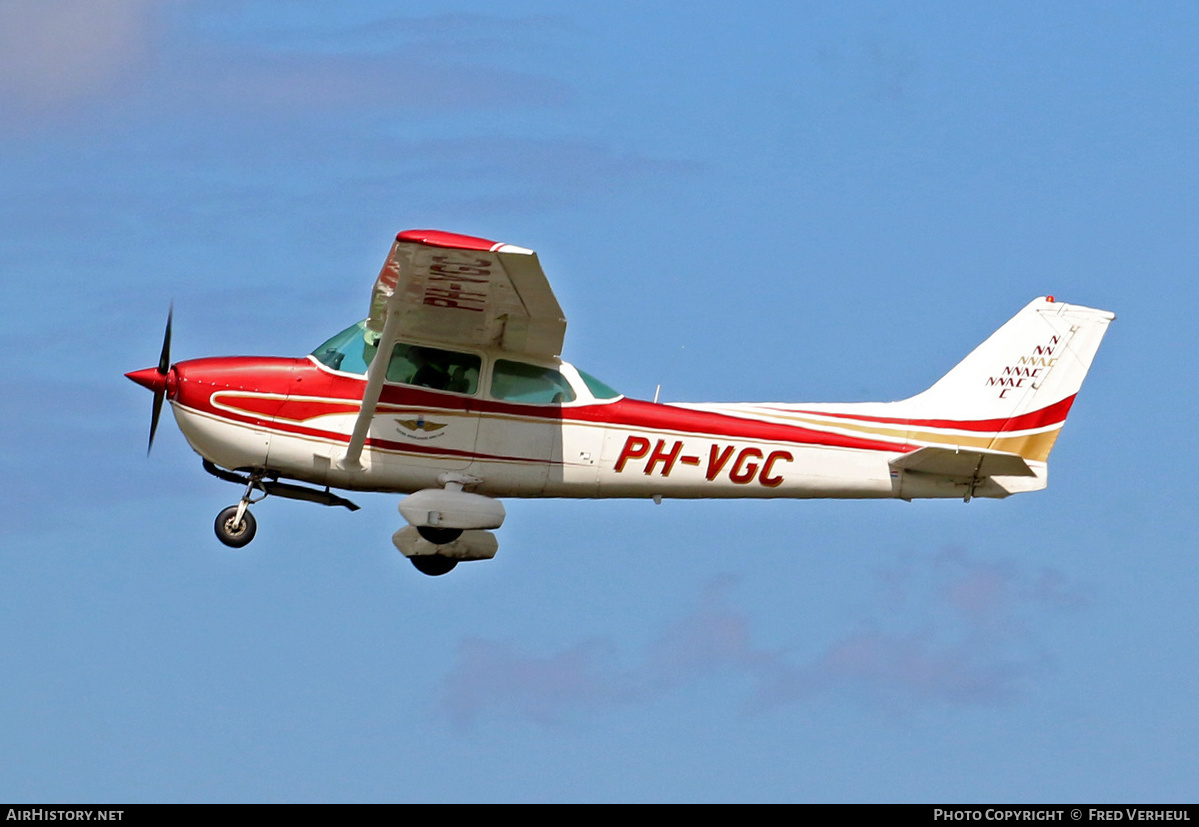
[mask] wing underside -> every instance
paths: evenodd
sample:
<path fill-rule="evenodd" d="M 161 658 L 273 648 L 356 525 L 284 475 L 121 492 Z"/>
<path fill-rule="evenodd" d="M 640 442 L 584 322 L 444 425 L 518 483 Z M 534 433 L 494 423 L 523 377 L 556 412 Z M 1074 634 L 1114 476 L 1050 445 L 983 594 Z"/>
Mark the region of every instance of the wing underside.
<path fill-rule="evenodd" d="M 488 240 L 436 231 L 407 231 L 399 233 L 373 289 L 368 326 L 374 333 L 382 333 L 388 312 L 399 313 L 397 336 L 462 346 L 493 347 L 538 358 L 552 358 L 560 355 L 567 322 L 533 251 Z"/>

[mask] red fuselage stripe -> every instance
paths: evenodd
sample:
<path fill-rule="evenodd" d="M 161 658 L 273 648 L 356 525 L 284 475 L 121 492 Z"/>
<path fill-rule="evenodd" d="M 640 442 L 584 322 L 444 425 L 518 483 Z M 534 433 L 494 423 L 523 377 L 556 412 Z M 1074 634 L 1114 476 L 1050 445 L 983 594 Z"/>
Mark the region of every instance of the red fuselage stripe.
<path fill-rule="evenodd" d="M 327 372 L 308 359 L 219 357 L 176 364 L 181 404 L 222 418 L 291 433 L 347 442 L 348 435 L 305 426 L 305 422 L 321 415 L 358 413 L 364 379 Z M 718 437 L 904 453 L 915 448 L 898 434 L 893 438 L 872 438 L 827 432 L 814 428 L 750 419 L 730 414 L 657 404 L 628 398 L 590 405 L 559 407 L 517 404 L 389 384 L 383 388 L 379 412 L 421 410 L 435 416 L 437 411 L 456 412 L 583 423 L 619 428 L 677 432 L 701 438 Z M 1007 420 L 968 421 L 946 420 L 911 420 L 809 411 L 770 406 L 780 412 L 830 417 L 854 422 L 944 428 L 997 433 L 1044 426 L 1063 420 L 1073 400 L 1072 396 L 1046 408 Z M 475 457 L 471 452 L 441 451 L 431 446 L 372 439 L 368 444 L 387 449 Z M 237 413 L 213 404 L 213 394 L 220 393 L 217 403 L 244 411 Z M 512 460 L 519 458 L 498 456 L 490 458 Z"/>

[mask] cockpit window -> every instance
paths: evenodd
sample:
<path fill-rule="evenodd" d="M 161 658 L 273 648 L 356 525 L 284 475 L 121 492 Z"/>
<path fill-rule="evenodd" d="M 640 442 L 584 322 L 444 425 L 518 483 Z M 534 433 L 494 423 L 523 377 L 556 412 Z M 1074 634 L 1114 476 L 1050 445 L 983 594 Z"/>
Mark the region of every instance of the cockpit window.
<path fill-rule="evenodd" d="M 395 346 L 386 374 L 386 381 L 472 395 L 477 391 L 481 360 L 479 356 L 398 342 Z M 311 355 L 330 369 L 365 375 L 377 351 L 378 334 L 366 329 L 366 322 L 362 321 L 346 329 L 318 347 Z"/>
<path fill-rule="evenodd" d="M 353 325 L 331 338 L 313 351 L 311 355 L 331 369 L 365 375 L 368 366 L 374 355 L 376 348 L 365 343 L 364 334 L 366 324 L 365 320 Z"/>
<path fill-rule="evenodd" d="M 621 396 L 619 392 L 587 373 L 576 368 L 579 375 L 582 379 L 593 396 L 597 399 L 612 399 Z"/>
<path fill-rule="evenodd" d="M 467 394 L 475 394 L 482 360 L 475 355 L 443 350 L 425 346 L 410 345 L 401 343 L 395 346 L 387 371 L 387 381 L 395 382 L 438 390 Z"/>
<path fill-rule="evenodd" d="M 575 401 L 576 395 L 568 381 L 555 369 L 501 359 L 496 361 L 493 370 L 491 386 L 491 396 L 498 400 L 537 404 L 560 404 Z"/>

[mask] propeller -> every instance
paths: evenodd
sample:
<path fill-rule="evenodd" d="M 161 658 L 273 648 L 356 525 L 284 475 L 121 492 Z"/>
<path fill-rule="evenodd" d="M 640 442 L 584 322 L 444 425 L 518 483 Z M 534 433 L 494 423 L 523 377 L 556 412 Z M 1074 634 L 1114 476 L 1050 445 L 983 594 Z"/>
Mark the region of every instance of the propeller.
<path fill-rule="evenodd" d="M 173 302 L 169 310 L 159 362 L 156 368 L 149 368 L 125 374 L 128 378 L 152 391 L 154 395 L 152 410 L 152 415 L 147 448 L 148 456 L 153 444 L 165 396 L 167 392 L 168 376 L 170 369 L 170 349 L 173 313 Z"/>
<path fill-rule="evenodd" d="M 170 368 L 170 349 L 173 314 L 173 302 L 169 307 L 162 348 L 157 370 L 162 382 L 155 388 L 152 409 L 152 416 L 146 455 L 149 455 L 154 439 L 159 420 L 166 391 L 166 378 Z"/>

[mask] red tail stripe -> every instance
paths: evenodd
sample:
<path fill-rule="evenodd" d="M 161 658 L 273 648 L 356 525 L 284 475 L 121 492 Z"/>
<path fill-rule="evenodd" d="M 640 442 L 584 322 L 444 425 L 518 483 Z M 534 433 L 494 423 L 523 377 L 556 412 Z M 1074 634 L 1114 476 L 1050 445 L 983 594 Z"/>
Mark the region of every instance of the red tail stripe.
<path fill-rule="evenodd" d="M 793 413 L 884 424 L 896 424 L 914 427 L 924 427 L 991 432 L 1001 432 L 1031 429 L 1064 422 L 1076 396 L 1073 395 L 1042 409 L 1007 419 L 972 420 L 924 419 L 878 417 L 847 413 L 835 413 L 803 410 L 779 407 L 773 409 Z"/>

